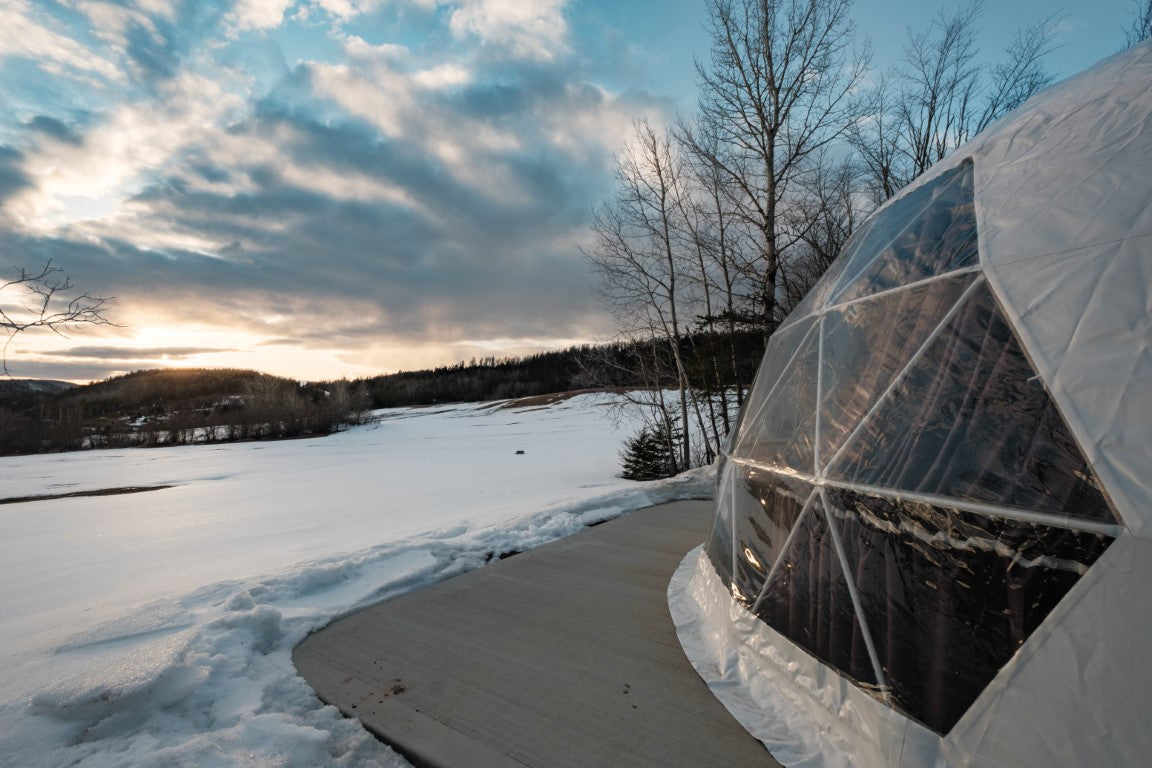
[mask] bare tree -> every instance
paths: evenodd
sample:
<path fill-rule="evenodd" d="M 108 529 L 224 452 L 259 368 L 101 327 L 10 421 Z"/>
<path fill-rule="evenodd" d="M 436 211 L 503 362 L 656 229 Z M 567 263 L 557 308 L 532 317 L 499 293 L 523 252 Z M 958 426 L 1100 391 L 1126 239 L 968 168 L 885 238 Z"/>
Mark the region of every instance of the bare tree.
<path fill-rule="evenodd" d="M 781 211 L 802 167 L 811 156 L 839 139 L 858 116 L 859 104 L 853 95 L 867 70 L 868 50 L 855 44 L 855 27 L 849 15 L 852 0 L 707 0 L 708 28 L 711 38 L 711 54 L 707 64 L 697 61 L 697 76 L 701 91 L 697 122 L 679 126 L 678 137 L 707 166 L 719 170 L 732 197 L 732 211 L 756 239 L 760 311 L 765 337 L 774 331 L 782 255 L 796 238 L 782 231 Z"/>
<path fill-rule="evenodd" d="M 867 64 L 867 46 L 856 46 L 849 0 L 708 0 L 713 51 L 707 66 L 698 62 L 698 77 L 703 91 L 696 119 L 679 123 L 670 135 L 638 120 L 631 143 L 616 159 L 616 193 L 592 214 L 593 241 L 584 255 L 599 278 L 599 298 L 614 312 L 620 333 L 635 354 L 629 379 L 649 382 L 650 390 L 629 396 L 646 407 L 652 434 L 668 440 L 673 472 L 716 456 L 731 425 L 730 392 L 741 402 L 741 381 L 748 381 L 749 330 L 766 338 L 800 296 L 820 275 L 854 227 L 859 205 L 855 168 L 833 149 L 861 114 L 862 103 L 856 95 Z M 664 395 L 673 382 L 680 397 Z"/>
<path fill-rule="evenodd" d="M 902 161 L 902 144 L 896 106 L 899 96 L 893 81 L 896 77 L 889 73 L 881 73 L 871 95 L 870 113 L 851 126 L 846 137 L 859 156 L 864 173 L 872 180 L 873 201 L 878 204 L 891 197 L 908 182 Z"/>
<path fill-rule="evenodd" d="M 908 170 L 904 183 L 917 176 L 965 140 L 972 121 L 981 70 L 977 62 L 976 23 L 982 9 L 982 0 L 974 0 L 950 12 L 943 10 L 927 30 L 916 32 L 909 29 L 903 64 L 897 73 L 904 86 L 895 106 L 899 135 Z"/>
<path fill-rule="evenodd" d="M 1016 31 L 1012 41 L 1006 49 L 1006 59 L 992 66 L 990 77 L 990 87 L 985 91 L 983 109 L 978 120 L 971 130 L 971 135 L 980 132 L 995 120 L 1024 103 L 1028 98 L 1054 81 L 1055 74 L 1044 66 L 1044 59 L 1057 47 L 1054 43 L 1055 32 L 1064 15 L 1055 12 L 1033 25 Z"/>
<path fill-rule="evenodd" d="M 104 297 L 86 292 L 70 296 L 74 291 L 73 284 L 63 268 L 55 266 L 49 260 L 36 269 L 30 270 L 14 265 L 15 277 L 0 284 L 0 330 L 6 337 L 0 357 L 0 371 L 9 376 L 7 357 L 8 351 L 16 336 L 27 330 L 47 329 L 63 337 L 85 325 L 113 325 L 105 315 L 112 297 Z"/>
<path fill-rule="evenodd" d="M 891 72 L 882 75 L 872 94 L 873 113 L 855 124 L 848 135 L 871 178 L 875 196 L 884 201 L 945 156 L 1051 82 L 1054 76 L 1044 65 L 1044 58 L 1054 49 L 1053 40 L 1061 15 L 1055 14 L 1017 32 L 1005 52 L 1005 60 L 991 66 L 982 61 L 977 27 L 984 8 L 984 0 L 972 0 L 951 10 L 942 10 L 925 31 L 909 30 L 901 63 Z"/>
<path fill-rule="evenodd" d="M 687 469 L 691 458 L 688 377 L 682 354 L 682 299 L 687 287 L 683 284 L 680 247 L 680 214 L 685 208 L 684 164 L 667 134 L 658 133 L 646 120 L 636 120 L 631 144 L 617 156 L 615 172 L 616 194 L 592 214 L 592 227 L 596 239 L 584 255 L 593 269 L 600 277 L 599 296 L 615 315 L 623 333 L 634 338 L 654 337 L 665 341 L 672 360 L 679 394 L 680 452 L 678 469 Z"/>
<path fill-rule="evenodd" d="M 1127 48 L 1152 37 L 1152 0 L 1134 0 L 1131 12 L 1132 20 L 1125 34 Z"/>
<path fill-rule="evenodd" d="M 862 176 L 859 166 L 850 158 L 822 156 L 815 159 L 812 169 L 804 178 L 803 191 L 792 200 L 786 215 L 794 220 L 790 227 L 799 234 L 799 241 L 788 253 L 782 276 L 778 308 L 781 321 L 799 304 L 836 258 L 858 225 L 876 205 L 862 190 Z"/>
<path fill-rule="evenodd" d="M 709 333 L 718 333 L 726 339 L 723 345 L 713 350 L 715 378 L 733 383 L 737 407 L 742 404 L 741 368 L 736 349 L 736 334 L 760 323 L 754 312 L 758 291 L 757 268 L 759 256 L 755 241 L 734 210 L 733 203 L 739 196 L 726 173 L 711 159 L 720 155 L 716 137 L 703 130 L 690 130 L 682 124 L 677 129 L 678 136 L 691 135 L 697 140 L 709 142 L 708 151 L 700 153 L 687 146 L 692 178 L 692 214 L 684 217 L 689 221 L 698 270 L 692 277 L 703 285 L 705 299 L 704 314 L 697 319 Z M 730 427 L 726 396 L 720 403 L 725 435 Z M 726 359 L 722 362 L 718 359 L 722 353 Z"/>

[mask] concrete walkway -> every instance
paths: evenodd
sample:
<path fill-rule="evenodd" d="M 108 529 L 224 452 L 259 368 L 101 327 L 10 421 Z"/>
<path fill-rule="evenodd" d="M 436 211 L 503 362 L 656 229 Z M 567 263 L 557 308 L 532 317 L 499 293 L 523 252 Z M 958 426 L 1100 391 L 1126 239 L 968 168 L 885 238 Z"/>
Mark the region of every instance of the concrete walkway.
<path fill-rule="evenodd" d="M 367 728 L 419 766 L 458 768 L 720 767 L 777 766 L 763 746 L 744 731 L 711 694 L 683 655 L 668 613 L 665 593 L 669 578 L 685 553 L 705 539 L 712 519 L 712 502 L 678 502 L 643 510 L 433 586 L 384 602 L 335 622 L 301 642 L 292 655 L 298 670 L 323 699 L 362 721 Z"/>

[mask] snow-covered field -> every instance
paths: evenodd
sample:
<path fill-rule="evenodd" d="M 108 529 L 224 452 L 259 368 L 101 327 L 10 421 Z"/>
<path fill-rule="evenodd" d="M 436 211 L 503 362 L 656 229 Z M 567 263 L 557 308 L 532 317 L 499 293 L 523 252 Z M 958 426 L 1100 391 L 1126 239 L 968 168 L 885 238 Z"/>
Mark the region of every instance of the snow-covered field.
<path fill-rule="evenodd" d="M 617 425 L 605 416 L 609 395 L 584 395 L 546 407 L 514 410 L 472 405 L 379 412 L 381 421 L 326 438 L 264 443 L 126 450 L 0 458 L 0 499 L 131 486 L 174 486 L 135 494 L 65 498 L 0 505 L 0 766 L 390 766 L 407 764 L 319 700 L 291 666 L 290 649 L 310 631 L 353 608 L 480 566 L 491 553 L 528 548 L 576 531 L 585 524 L 664 500 L 711 494 L 709 472 L 652 485 L 618 480 L 618 447 L 634 425 Z"/>

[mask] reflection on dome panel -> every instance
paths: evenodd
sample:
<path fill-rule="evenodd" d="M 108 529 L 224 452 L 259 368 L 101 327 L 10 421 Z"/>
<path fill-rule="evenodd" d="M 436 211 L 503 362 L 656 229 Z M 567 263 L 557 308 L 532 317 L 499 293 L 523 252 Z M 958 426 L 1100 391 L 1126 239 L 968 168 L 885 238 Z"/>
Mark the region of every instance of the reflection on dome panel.
<path fill-rule="evenodd" d="M 1113 540 L 1106 536 L 1032 523 L 990 518 L 914 502 L 906 502 L 829 488 L 829 497 L 862 609 L 888 685 L 899 707 L 938 733 L 947 733 L 1002 667 Z"/>
<path fill-rule="evenodd" d="M 812 492 L 812 486 L 805 482 L 754 469 L 736 468 L 738 473 L 733 502 L 737 552 L 734 596 L 748 607 L 752 605 L 773 565 L 782 552 L 784 544 Z"/>
<path fill-rule="evenodd" d="M 1112 522 L 1116 519 L 1082 453 L 999 309 L 986 283 L 978 288 L 828 470 L 830 478 L 1071 517 Z"/>
<path fill-rule="evenodd" d="M 825 465 L 895 377 L 906 365 L 976 277 L 970 273 L 918 285 L 834 310 L 825 315 L 823 327 L 823 366 L 821 384 L 819 461 Z"/>
<path fill-rule="evenodd" d="M 712 529 L 705 546 L 705 551 L 723 584 L 729 587 L 732 583 L 733 549 L 732 523 L 735 503 L 734 493 L 738 493 L 740 468 L 730 461 L 725 467 L 723 476 L 717 490 L 717 510 Z"/>
<path fill-rule="evenodd" d="M 761 403 L 749 398 L 749 407 L 758 408 L 755 418 L 741 424 L 741 431 L 735 443 L 735 455 L 780 468 L 796 470 L 809 474 L 815 473 L 814 450 L 819 333 L 818 329 L 809 334 L 779 377 L 777 384 Z"/>
<path fill-rule="evenodd" d="M 842 287 L 831 300 L 837 303 L 845 302 L 978 263 L 977 234 L 973 198 L 973 162 L 965 159 L 959 166 L 946 172 L 880 212 L 855 262 L 840 281 Z"/>
<path fill-rule="evenodd" d="M 835 549 L 823 504 L 818 497 L 801 518 L 792 541 L 755 610 L 758 617 L 793 642 L 840 672 L 874 695 L 878 695 L 878 682 L 852 602 L 847 580 Z"/>

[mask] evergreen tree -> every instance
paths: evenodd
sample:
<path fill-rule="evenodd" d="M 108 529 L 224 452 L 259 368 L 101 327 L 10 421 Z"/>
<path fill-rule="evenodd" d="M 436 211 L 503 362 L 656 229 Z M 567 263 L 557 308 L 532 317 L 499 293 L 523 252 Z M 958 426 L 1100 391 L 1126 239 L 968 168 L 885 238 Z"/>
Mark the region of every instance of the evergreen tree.
<path fill-rule="evenodd" d="M 661 423 L 653 427 L 643 428 L 638 435 L 627 440 L 621 455 L 622 469 L 621 478 L 642 481 L 667 478 L 675 474 L 673 458 L 676 439 L 667 423 Z"/>

